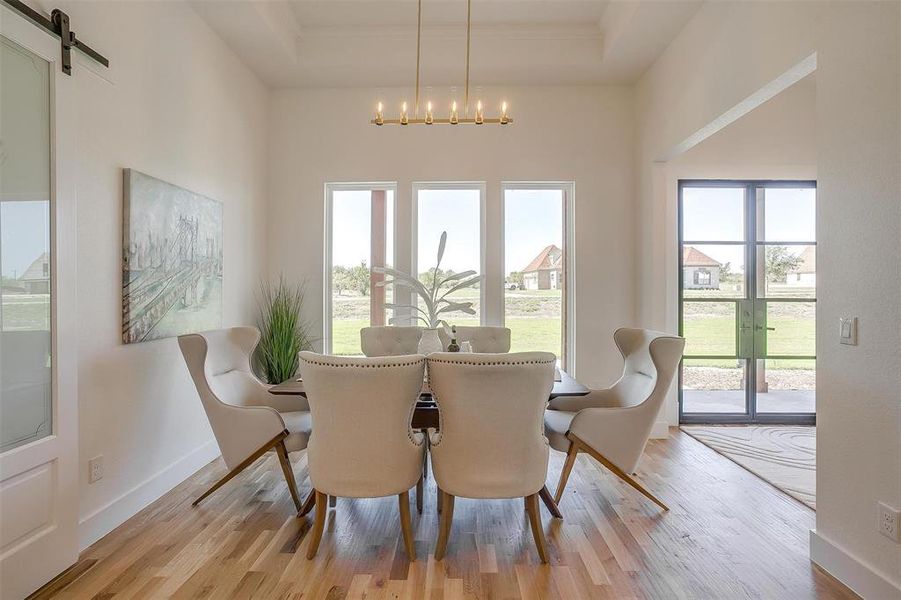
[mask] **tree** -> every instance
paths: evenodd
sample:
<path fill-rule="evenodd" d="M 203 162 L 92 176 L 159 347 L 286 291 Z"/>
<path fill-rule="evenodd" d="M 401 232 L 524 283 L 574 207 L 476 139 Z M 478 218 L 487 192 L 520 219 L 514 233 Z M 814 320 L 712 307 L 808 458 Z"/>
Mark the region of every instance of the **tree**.
<path fill-rule="evenodd" d="M 794 270 L 801 264 L 802 260 L 800 256 L 792 254 L 786 246 L 773 245 L 766 247 L 765 256 L 765 260 L 767 276 L 767 280 L 771 282 L 784 282 L 788 273 Z"/>
<path fill-rule="evenodd" d="M 508 282 L 514 284 L 518 286 L 522 285 L 524 281 L 524 274 L 520 271 L 511 271 L 508 276 Z"/>
<path fill-rule="evenodd" d="M 364 296 L 368 296 L 370 288 L 370 271 L 364 259 L 360 265 L 353 267 L 348 270 L 349 289 L 353 290 Z"/>
<path fill-rule="evenodd" d="M 350 283 L 347 268 L 341 265 L 333 266 L 332 277 L 332 286 L 339 296 L 343 295 L 343 291 L 350 287 Z"/>

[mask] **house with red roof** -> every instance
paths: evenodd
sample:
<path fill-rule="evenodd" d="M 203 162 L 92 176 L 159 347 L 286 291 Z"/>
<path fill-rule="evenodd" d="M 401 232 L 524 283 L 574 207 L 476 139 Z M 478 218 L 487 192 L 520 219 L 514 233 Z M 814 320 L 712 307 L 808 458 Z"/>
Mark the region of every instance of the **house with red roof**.
<path fill-rule="evenodd" d="M 722 264 L 692 246 L 685 246 L 683 250 L 683 289 L 719 289 Z"/>
<path fill-rule="evenodd" d="M 523 286 L 528 290 L 539 290 L 562 289 L 563 285 L 563 253 L 560 248 L 553 244 L 545 247 L 522 271 L 523 277 Z"/>

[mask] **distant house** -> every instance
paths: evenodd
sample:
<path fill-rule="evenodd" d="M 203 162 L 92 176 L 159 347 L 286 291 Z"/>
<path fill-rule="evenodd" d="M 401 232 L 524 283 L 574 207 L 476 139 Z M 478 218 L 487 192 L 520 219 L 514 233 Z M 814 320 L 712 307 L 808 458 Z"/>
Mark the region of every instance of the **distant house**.
<path fill-rule="evenodd" d="M 722 264 L 692 246 L 685 246 L 683 253 L 683 289 L 719 289 Z"/>
<path fill-rule="evenodd" d="M 786 273 L 786 284 L 788 285 L 808 287 L 816 284 L 816 246 L 807 246 L 799 256 L 800 261 L 796 267 Z"/>
<path fill-rule="evenodd" d="M 34 260 L 19 278 L 18 282 L 26 294 L 50 294 L 50 258 L 49 253 L 43 252 L 38 258 Z"/>
<path fill-rule="evenodd" d="M 523 276 L 523 286 L 528 290 L 538 290 L 563 289 L 563 251 L 555 245 L 549 245 L 542 250 L 529 264 L 522 272 Z"/>

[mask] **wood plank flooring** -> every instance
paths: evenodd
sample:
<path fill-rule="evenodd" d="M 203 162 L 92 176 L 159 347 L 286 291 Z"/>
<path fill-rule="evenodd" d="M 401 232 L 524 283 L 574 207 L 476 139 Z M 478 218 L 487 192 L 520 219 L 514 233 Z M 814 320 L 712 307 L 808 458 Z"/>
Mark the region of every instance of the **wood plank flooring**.
<path fill-rule="evenodd" d="M 413 514 L 417 562 L 407 562 L 400 532 L 396 497 L 371 500 L 341 499 L 330 513 L 317 558 L 309 562 L 305 557 L 311 518 L 297 518 L 275 454 L 263 458 L 195 509 L 190 502 L 225 472 L 221 461 L 214 462 L 82 553 L 78 577 L 39 596 L 50 598 L 248 598 L 309 599 L 378 598 L 443 599 L 470 598 L 533 599 L 622 598 L 759 599 L 856 598 L 850 591 L 808 561 L 808 532 L 815 522 L 813 511 L 675 428 L 668 439 L 650 442 L 637 477 L 672 509 L 666 514 L 586 456 L 580 454 L 561 505 L 566 520 L 555 520 L 541 507 L 550 565 L 539 564 L 522 500 L 486 501 L 458 499 L 446 559 L 437 563 L 433 556 L 438 527 L 434 479 L 429 479 L 423 515 Z M 309 491 L 305 452 L 291 456 L 302 493 Z M 564 456 L 553 451 L 548 483 L 553 490 Z"/>

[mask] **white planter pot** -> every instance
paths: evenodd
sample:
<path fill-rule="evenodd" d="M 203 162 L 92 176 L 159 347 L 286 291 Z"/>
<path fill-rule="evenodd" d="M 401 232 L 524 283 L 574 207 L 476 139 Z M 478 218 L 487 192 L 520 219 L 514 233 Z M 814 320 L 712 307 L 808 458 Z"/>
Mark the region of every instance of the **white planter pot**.
<path fill-rule="evenodd" d="M 418 346 L 418 353 L 425 355 L 443 351 L 443 346 L 439 336 L 437 329 L 428 329 L 423 329 Z"/>

